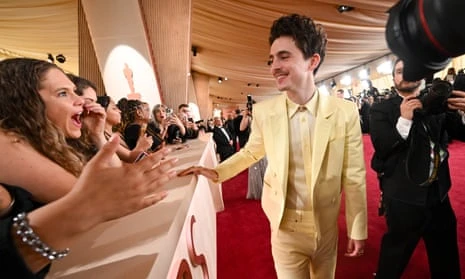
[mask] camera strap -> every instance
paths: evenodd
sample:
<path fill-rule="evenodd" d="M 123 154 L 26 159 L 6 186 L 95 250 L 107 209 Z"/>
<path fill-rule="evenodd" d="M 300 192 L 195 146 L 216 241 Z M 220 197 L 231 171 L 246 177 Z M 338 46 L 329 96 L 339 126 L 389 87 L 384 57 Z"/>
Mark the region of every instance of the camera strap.
<path fill-rule="evenodd" d="M 437 179 L 439 166 L 440 164 L 441 159 L 440 156 L 439 144 L 434 144 L 434 147 L 432 151 L 433 153 L 433 167 L 430 175 L 427 180 L 422 183 L 419 184 L 420 187 L 423 187 L 428 186 Z"/>
<path fill-rule="evenodd" d="M 421 187 L 427 187 L 432 183 L 437 180 L 439 167 L 441 162 L 441 156 L 440 143 L 441 136 L 436 137 L 431 135 L 431 129 L 426 121 L 420 121 L 415 124 L 422 126 L 421 129 L 427 134 L 419 135 L 421 134 L 412 135 L 410 139 L 410 147 L 407 155 L 406 162 L 406 174 L 410 181 L 417 184 Z M 421 182 L 412 178 L 412 170 L 410 167 L 411 163 L 416 164 L 411 166 L 419 165 L 420 169 L 416 169 L 415 173 L 420 172 L 428 172 L 427 178 Z M 412 152 L 412 148 L 420 148 L 421 142 L 416 142 L 414 141 L 420 138 L 422 140 L 428 140 L 428 144 L 430 147 L 428 151 L 423 147 L 423 150 L 420 150 L 421 154 L 416 154 Z M 421 161 L 422 155 L 429 156 L 430 165 L 428 164 L 427 170 L 423 169 L 421 165 Z M 415 132 L 419 133 L 419 131 L 412 126 L 415 134 Z M 420 162 L 418 162 L 418 158 L 420 158 Z M 414 158 L 416 162 L 413 162 Z M 442 134 L 442 132 L 438 134 Z M 422 176 L 425 177 L 426 175 Z"/>

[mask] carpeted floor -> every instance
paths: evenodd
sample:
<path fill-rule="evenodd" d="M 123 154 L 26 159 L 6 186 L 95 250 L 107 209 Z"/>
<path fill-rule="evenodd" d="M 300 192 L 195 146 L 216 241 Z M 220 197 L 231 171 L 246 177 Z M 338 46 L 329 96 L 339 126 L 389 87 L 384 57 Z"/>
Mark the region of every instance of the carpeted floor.
<path fill-rule="evenodd" d="M 225 210 L 217 215 L 218 271 L 218 279 L 272 279 L 276 278 L 271 255 L 270 238 L 270 232 L 268 222 L 260 206 L 260 202 L 245 199 L 247 188 L 247 170 L 223 184 L 223 191 L 225 206 Z M 373 150 L 369 137 L 364 135 L 365 156 L 367 164 L 367 186 L 369 230 L 369 238 L 366 244 L 365 256 L 358 258 L 348 258 L 343 256 L 347 242 L 343 208 L 339 219 L 340 231 L 339 238 L 338 261 L 336 275 L 336 279 L 358 279 L 373 278 L 378 258 L 380 240 L 385 229 L 384 218 L 377 216 L 378 193 L 378 185 L 376 175 L 369 167 L 369 163 Z M 465 207 L 465 178 L 463 169 L 465 158 L 465 143 L 455 142 L 450 145 L 450 162 L 453 185 L 450 195 L 453 206 L 456 212 L 458 223 L 458 237 L 461 260 L 462 276 L 465 276 Z M 415 252 L 403 277 L 405 279 L 429 279 L 428 265 L 423 243 L 420 243 Z"/>

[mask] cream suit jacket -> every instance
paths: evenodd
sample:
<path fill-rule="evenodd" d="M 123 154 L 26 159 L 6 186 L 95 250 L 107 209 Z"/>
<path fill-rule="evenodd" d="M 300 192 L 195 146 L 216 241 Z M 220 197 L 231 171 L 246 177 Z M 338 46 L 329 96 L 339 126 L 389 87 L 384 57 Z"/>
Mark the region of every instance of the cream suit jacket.
<path fill-rule="evenodd" d="M 341 192 L 344 190 L 346 218 L 348 237 L 358 240 L 367 239 L 367 215 L 365 170 L 362 139 L 358 111 L 354 103 L 333 97 L 320 95 L 315 122 L 312 146 L 311 189 L 313 196 L 313 211 L 317 235 L 320 236 L 328 230 L 337 229 L 337 221 L 340 209 Z M 253 117 L 251 133 L 247 144 L 237 153 L 219 165 L 215 169 L 218 173 L 220 182 L 229 179 L 248 167 L 266 155 L 268 164 L 265 174 L 262 198 L 262 207 L 269 220 L 272 230 L 278 230 L 284 213 L 287 189 L 289 158 L 289 124 L 286 101 L 286 95 L 282 94 L 271 99 L 255 104 L 253 108 Z"/>

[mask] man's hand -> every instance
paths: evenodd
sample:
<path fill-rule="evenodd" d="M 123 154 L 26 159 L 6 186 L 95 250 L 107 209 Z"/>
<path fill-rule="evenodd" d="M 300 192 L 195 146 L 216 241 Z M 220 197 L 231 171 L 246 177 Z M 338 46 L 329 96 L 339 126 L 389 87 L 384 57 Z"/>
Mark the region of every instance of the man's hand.
<path fill-rule="evenodd" d="M 347 246 L 347 251 L 345 254 L 346 257 L 358 257 L 363 255 L 364 254 L 365 240 L 359 240 L 349 239 Z"/>
<path fill-rule="evenodd" d="M 211 169 L 199 166 L 193 166 L 186 169 L 180 171 L 177 175 L 180 176 L 185 176 L 193 174 L 198 175 L 202 175 L 213 181 L 217 181 L 218 179 L 218 173 L 213 169 Z"/>
<path fill-rule="evenodd" d="M 448 101 L 448 107 L 453 110 L 456 110 L 465 111 L 465 91 L 453 90 L 452 95 L 447 101 Z"/>
<path fill-rule="evenodd" d="M 401 117 L 406 118 L 404 119 L 412 120 L 413 118 L 415 108 L 416 109 L 420 109 L 423 107 L 421 101 L 415 96 L 410 96 L 404 98 L 400 106 Z"/>

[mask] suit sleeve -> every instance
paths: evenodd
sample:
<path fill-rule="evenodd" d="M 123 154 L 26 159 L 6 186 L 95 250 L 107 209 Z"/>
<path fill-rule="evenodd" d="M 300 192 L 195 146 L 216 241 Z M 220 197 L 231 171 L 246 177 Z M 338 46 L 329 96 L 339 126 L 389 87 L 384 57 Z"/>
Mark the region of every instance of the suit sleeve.
<path fill-rule="evenodd" d="M 217 128 L 214 128 L 213 133 L 213 139 L 217 145 L 224 145 L 229 144 L 225 136 L 220 134 L 222 131 Z"/>
<path fill-rule="evenodd" d="M 349 115 L 348 123 L 346 127 L 346 135 L 344 157 L 344 164 L 342 178 L 342 185 L 345 195 L 345 208 L 348 237 L 357 240 L 362 240 L 367 239 L 367 211 L 366 188 L 366 182 L 363 144 L 358 113 L 355 106 Z"/>
<path fill-rule="evenodd" d="M 463 122 L 462 117 L 459 113 L 454 111 L 455 112 L 447 112 L 446 115 L 446 127 L 448 134 L 452 139 L 456 139 L 461 141 L 465 141 L 465 125 Z"/>
<path fill-rule="evenodd" d="M 387 105 L 391 104 L 392 106 L 396 105 L 385 101 L 387 103 L 374 104 L 370 111 L 370 132 L 371 140 L 375 150 L 376 154 L 380 159 L 385 160 L 390 156 L 396 152 L 399 148 L 406 147 L 406 142 L 399 133 L 396 128 L 397 120 L 399 116 L 390 111 L 391 107 Z"/>

